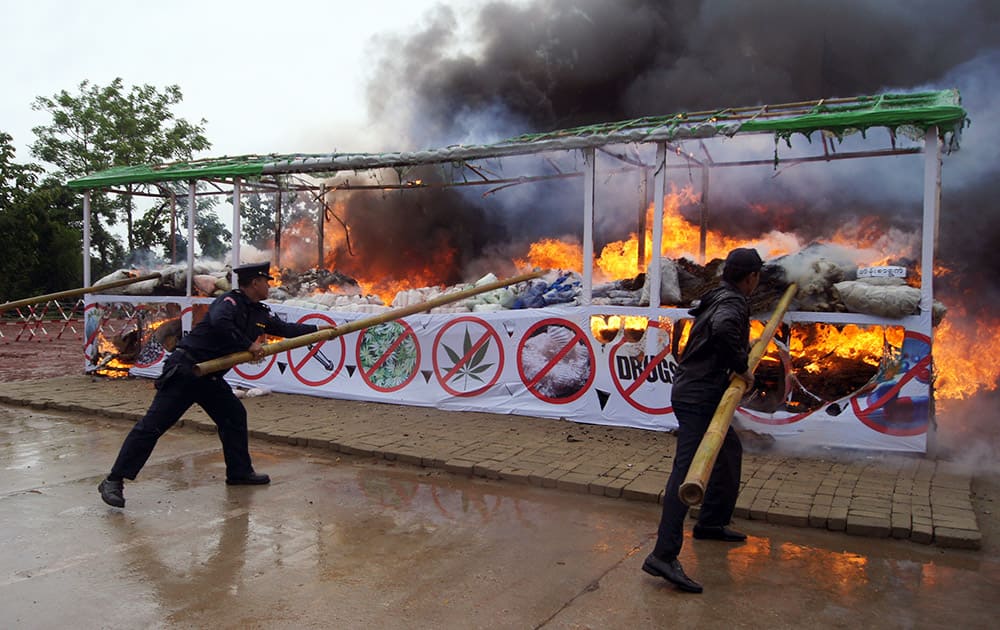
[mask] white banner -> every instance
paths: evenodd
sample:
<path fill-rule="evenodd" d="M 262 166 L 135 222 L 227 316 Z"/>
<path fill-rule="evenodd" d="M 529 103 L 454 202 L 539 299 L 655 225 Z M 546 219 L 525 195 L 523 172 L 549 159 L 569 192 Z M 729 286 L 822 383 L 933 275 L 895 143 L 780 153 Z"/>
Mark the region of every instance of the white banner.
<path fill-rule="evenodd" d="M 677 363 L 672 351 L 673 328 L 686 311 L 663 309 L 678 318 L 650 319 L 649 328 L 639 340 L 628 340 L 622 331 L 605 344 L 597 341 L 591 331 L 589 310 L 577 306 L 481 313 L 415 315 L 272 356 L 257 364 L 242 364 L 232 369 L 226 378 L 234 385 L 315 396 L 434 407 L 449 410 L 505 413 L 666 431 L 677 426 L 670 404 L 671 381 Z M 778 411 L 755 411 L 752 400 L 736 412 L 737 427 L 775 436 L 782 444 L 925 452 L 930 411 L 930 339 L 925 335 L 907 329 L 901 346 L 883 359 L 875 375 L 861 387 L 830 400 L 803 395 L 809 404 L 795 414 L 778 398 Z M 275 304 L 270 308 L 288 321 L 345 323 L 369 315 L 334 311 L 317 312 Z M 147 362 L 133 368 L 130 373 L 151 378 L 159 374 L 165 354 L 146 349 Z M 776 373 L 789 402 L 801 380 L 790 360 Z"/>

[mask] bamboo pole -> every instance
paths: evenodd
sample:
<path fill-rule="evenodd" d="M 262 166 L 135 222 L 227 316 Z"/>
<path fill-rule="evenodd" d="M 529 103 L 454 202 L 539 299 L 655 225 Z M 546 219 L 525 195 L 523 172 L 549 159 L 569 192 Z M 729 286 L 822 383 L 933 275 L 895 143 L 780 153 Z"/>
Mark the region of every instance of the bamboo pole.
<path fill-rule="evenodd" d="M 699 505 L 703 500 L 707 484 L 732 419 L 736 407 L 747 389 L 746 381 L 734 374 L 719 404 L 700 443 L 686 477 L 679 490 L 679 498 L 689 506 Z M 797 286 L 793 283 L 786 290 L 776 307 L 769 321 L 761 335 L 750 350 L 748 362 L 748 370 L 754 372 L 797 290 Z"/>
<path fill-rule="evenodd" d="M 89 293 L 99 292 L 104 290 L 128 285 L 147 280 L 156 279 L 161 277 L 161 273 L 155 272 L 154 273 L 121 280 L 48 294 L 33 297 L 11 302 L 0 304 L 0 312 L 48 301 L 80 296 Z"/>
<path fill-rule="evenodd" d="M 432 308 L 461 300 L 479 294 L 543 276 L 548 270 L 540 270 L 503 280 L 499 280 L 456 292 L 447 294 L 416 304 L 391 310 L 371 317 L 359 319 L 339 326 L 263 345 L 263 356 L 267 356 L 288 350 L 324 341 L 410 315 L 430 310 Z M 192 368 L 195 376 L 201 376 L 230 368 L 235 365 L 255 360 L 250 351 L 241 351 L 199 363 Z"/>

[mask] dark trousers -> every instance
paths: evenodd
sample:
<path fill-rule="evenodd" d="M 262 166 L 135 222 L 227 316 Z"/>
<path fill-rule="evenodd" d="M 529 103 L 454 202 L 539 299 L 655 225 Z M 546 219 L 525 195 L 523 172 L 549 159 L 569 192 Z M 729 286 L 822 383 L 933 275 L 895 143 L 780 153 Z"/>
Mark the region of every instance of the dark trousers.
<path fill-rule="evenodd" d="M 248 445 L 247 413 L 244 406 L 221 376 L 196 377 L 192 374 L 190 361 L 170 356 L 164 366 L 164 375 L 157 382 L 157 392 L 145 416 L 137 422 L 126 437 L 111 471 L 111 474 L 134 480 L 151 454 L 160 436 L 173 426 L 195 402 L 202 407 L 217 426 L 229 478 L 247 477 L 253 471 Z"/>
<path fill-rule="evenodd" d="M 653 554 L 660 559 L 669 560 L 679 555 L 683 542 L 683 522 L 689 507 L 679 499 L 678 492 L 687 475 L 695 454 L 715 411 L 715 405 L 700 404 L 694 405 L 674 402 L 673 409 L 679 424 L 674 464 L 664 492 L 662 514 Z M 699 526 L 722 526 L 730 523 L 738 496 L 741 476 L 742 446 L 734 429 L 729 427 L 709 479 L 698 519 Z"/>

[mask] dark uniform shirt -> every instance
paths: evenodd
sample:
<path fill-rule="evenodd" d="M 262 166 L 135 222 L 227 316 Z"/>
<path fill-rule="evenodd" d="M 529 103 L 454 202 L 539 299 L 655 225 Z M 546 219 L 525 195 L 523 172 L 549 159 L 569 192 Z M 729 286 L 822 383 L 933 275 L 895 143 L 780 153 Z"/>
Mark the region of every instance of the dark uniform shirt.
<path fill-rule="evenodd" d="M 694 404 L 699 403 L 717 405 L 728 386 L 732 374 L 745 372 L 748 368 L 749 350 L 749 303 L 746 297 L 732 285 L 724 281 L 720 285 L 703 296 L 699 305 L 688 312 L 696 318 L 674 377 L 671 399 L 675 401 Z"/>
<path fill-rule="evenodd" d="M 245 351 L 263 334 L 285 337 L 294 337 L 315 332 L 317 327 L 311 324 L 299 324 L 285 322 L 272 312 L 266 304 L 252 301 L 238 288 L 224 294 L 213 301 L 206 316 L 178 343 L 178 348 L 182 349 L 194 362 L 202 362 L 236 352 Z"/>

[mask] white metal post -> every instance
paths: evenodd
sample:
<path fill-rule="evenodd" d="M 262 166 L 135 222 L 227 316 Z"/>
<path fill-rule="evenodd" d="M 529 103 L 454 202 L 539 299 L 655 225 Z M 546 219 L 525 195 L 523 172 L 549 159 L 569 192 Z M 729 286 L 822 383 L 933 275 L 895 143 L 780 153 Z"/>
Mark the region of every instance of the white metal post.
<path fill-rule="evenodd" d="M 193 180 L 189 183 L 188 206 L 187 255 L 186 254 L 187 266 L 187 271 L 186 296 L 191 297 L 193 293 L 194 257 L 195 233 L 195 222 L 196 184 Z M 189 329 L 189 322 L 184 325 Z"/>
<path fill-rule="evenodd" d="M 235 178 L 233 185 L 233 197 L 232 202 L 233 210 L 232 223 L 233 227 L 232 234 L 232 249 L 231 253 L 232 257 L 231 264 L 233 269 L 237 268 L 240 264 L 240 194 L 241 182 L 240 178 Z M 236 286 L 235 281 L 235 274 L 234 277 L 234 286 Z"/>
<path fill-rule="evenodd" d="M 83 241 L 82 245 L 83 253 L 83 286 L 87 287 L 91 286 L 91 262 L 90 258 L 91 240 L 91 191 L 88 190 L 84 192 L 83 203 Z"/>
<path fill-rule="evenodd" d="M 176 265 L 176 235 L 177 229 L 176 218 L 176 194 L 172 189 L 170 193 L 171 207 L 170 247 L 171 253 L 171 263 Z"/>
<path fill-rule="evenodd" d="M 654 172 L 655 184 L 655 194 L 650 257 L 650 262 L 647 272 L 647 280 L 650 288 L 649 297 L 649 306 L 657 309 L 660 305 L 661 268 L 660 264 L 662 252 L 664 201 L 665 194 L 666 172 L 665 164 L 666 158 L 666 144 L 660 141 L 657 145 L 656 160 L 656 167 Z"/>
<path fill-rule="evenodd" d="M 595 172 L 595 152 L 593 148 L 587 148 L 582 151 L 585 160 L 584 181 L 584 203 L 582 279 L 583 283 L 581 300 L 583 305 L 589 306 L 592 301 L 592 290 L 594 255 L 593 228 L 594 218 Z"/>
<path fill-rule="evenodd" d="M 924 146 L 924 183 L 921 258 L 921 297 L 920 302 L 922 331 L 930 340 L 930 351 L 933 357 L 934 349 L 932 311 L 933 307 L 934 257 L 936 247 L 941 198 L 942 156 L 942 146 L 937 127 L 931 127 L 926 130 Z M 926 452 L 931 457 L 937 456 L 936 422 L 933 399 L 934 395 L 933 378 L 928 387 L 931 400 L 928 413 Z"/>
<path fill-rule="evenodd" d="M 934 257 L 937 235 L 941 198 L 941 188 L 942 166 L 941 145 L 937 127 L 931 127 L 926 131 L 924 149 L 925 160 L 924 165 L 924 183 L 921 264 L 921 311 L 928 323 L 926 334 L 931 335 L 930 315 L 933 305 L 933 283 Z"/>

